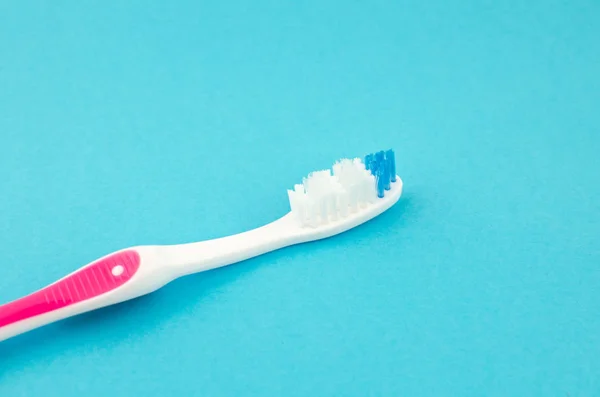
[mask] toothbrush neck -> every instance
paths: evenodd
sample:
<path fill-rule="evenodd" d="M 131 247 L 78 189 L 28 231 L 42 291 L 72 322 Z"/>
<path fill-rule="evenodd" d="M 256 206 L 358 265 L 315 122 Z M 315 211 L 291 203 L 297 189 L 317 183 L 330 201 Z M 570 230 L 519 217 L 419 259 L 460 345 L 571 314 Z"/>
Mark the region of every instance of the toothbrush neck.
<path fill-rule="evenodd" d="M 294 237 L 295 224 L 289 213 L 284 217 L 267 225 L 242 233 L 221 238 L 194 243 L 161 247 L 164 261 L 172 270 L 174 276 L 179 277 L 224 266 L 238 262 L 275 250 L 294 244 L 299 241 Z"/>

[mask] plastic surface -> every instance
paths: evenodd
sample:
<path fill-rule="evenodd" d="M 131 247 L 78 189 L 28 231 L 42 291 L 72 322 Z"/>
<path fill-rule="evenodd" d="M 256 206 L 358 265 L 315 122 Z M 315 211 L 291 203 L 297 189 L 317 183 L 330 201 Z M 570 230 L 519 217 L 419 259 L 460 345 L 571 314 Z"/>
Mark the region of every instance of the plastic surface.
<path fill-rule="evenodd" d="M 32 294 L 7 304 L 0 306 L 0 327 L 5 326 L 63 308 L 106 293 L 124 284 L 137 272 L 140 262 L 140 258 L 137 252 L 133 250 L 129 250 L 111 255 L 89 265 L 53 284 Z"/>
<path fill-rule="evenodd" d="M 291 245 L 327 238 L 349 230 L 377 216 L 388 209 L 397 202 L 403 191 L 403 181 L 397 176 L 397 181 L 391 184 L 391 188 L 382 199 L 378 199 L 364 208 L 345 217 L 329 221 L 316 227 L 303 227 L 300 221 L 291 212 L 278 220 L 259 228 L 246 232 L 222 238 L 189 244 L 159 247 L 155 247 L 163 258 L 167 258 L 169 272 L 174 278 L 231 264 L 268 252 Z"/>
<path fill-rule="evenodd" d="M 383 198 L 377 199 L 360 210 L 335 219 L 331 219 L 317 227 L 306 227 L 291 213 L 263 227 L 235 235 L 196 243 L 168 246 L 145 246 L 132 248 L 110 255 L 82 268 L 54 284 L 24 298 L 0 307 L 0 341 L 65 318 L 135 298 L 152 292 L 179 277 L 224 266 L 291 245 L 325 238 L 344 232 L 365 222 L 380 214 L 397 202 L 402 193 L 402 181 L 398 177 Z"/>
<path fill-rule="evenodd" d="M 376 159 L 371 155 L 367 155 L 364 162 L 359 158 L 351 159 L 347 158 L 339 160 L 333 165 L 331 170 L 326 170 L 311 172 L 307 177 L 303 178 L 302 184 L 296 184 L 293 190 L 288 190 L 288 194 L 291 211 L 301 225 L 316 228 L 332 221 L 335 222 L 357 212 L 370 211 L 370 207 L 378 202 L 377 197 L 384 198 L 384 191 L 391 189 L 391 179 L 390 171 L 393 166 L 394 157 L 385 157 L 384 151 L 380 151 L 375 155 Z"/>
<path fill-rule="evenodd" d="M 172 280 L 159 258 L 154 247 L 135 247 L 106 256 L 85 266 L 53 284 L 22 299 L 0 306 L 0 341 L 65 318 L 131 299 L 152 292 Z"/>

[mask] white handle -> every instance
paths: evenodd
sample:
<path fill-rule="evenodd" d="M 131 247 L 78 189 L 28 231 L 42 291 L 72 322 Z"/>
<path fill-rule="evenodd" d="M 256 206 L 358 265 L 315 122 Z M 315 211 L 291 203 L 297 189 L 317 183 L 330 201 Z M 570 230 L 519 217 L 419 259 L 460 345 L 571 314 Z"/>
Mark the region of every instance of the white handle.
<path fill-rule="evenodd" d="M 161 265 L 158 259 L 156 247 L 137 247 L 114 253 L 85 266 L 56 282 L 36 292 L 15 301 L 0 306 L 0 341 L 65 318 L 135 298 L 153 291 L 168 283 L 172 278 L 166 267 Z"/>
<path fill-rule="evenodd" d="M 195 243 L 157 247 L 162 262 L 169 267 L 170 271 L 174 278 L 208 270 L 235 263 L 278 249 L 301 242 L 301 234 L 297 232 L 300 230 L 291 213 L 276 221 L 261 227 L 245 232 L 230 236 Z"/>

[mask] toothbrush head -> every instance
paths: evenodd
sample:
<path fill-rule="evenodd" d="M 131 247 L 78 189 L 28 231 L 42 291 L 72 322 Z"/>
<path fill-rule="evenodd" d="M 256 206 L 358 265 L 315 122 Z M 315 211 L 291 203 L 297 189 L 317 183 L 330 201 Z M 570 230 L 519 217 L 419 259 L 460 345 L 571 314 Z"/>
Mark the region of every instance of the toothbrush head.
<path fill-rule="evenodd" d="M 361 158 L 347 159 L 341 159 L 334 164 L 331 170 L 314 171 L 304 178 L 301 184 L 296 184 L 292 190 L 288 190 L 288 194 L 292 215 L 297 225 L 308 233 L 315 232 L 319 234 L 333 235 L 339 233 L 375 217 L 393 205 L 399 199 L 402 192 L 402 181 L 396 174 L 395 156 L 393 150 L 387 150 L 364 156 L 364 162 Z"/>

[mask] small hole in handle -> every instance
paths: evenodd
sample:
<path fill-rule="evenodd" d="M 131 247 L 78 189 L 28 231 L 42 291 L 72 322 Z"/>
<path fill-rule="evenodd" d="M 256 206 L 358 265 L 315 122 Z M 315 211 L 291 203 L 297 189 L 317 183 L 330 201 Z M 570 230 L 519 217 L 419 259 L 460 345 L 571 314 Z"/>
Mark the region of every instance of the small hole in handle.
<path fill-rule="evenodd" d="M 125 270 L 123 266 L 122 265 L 118 265 L 114 267 L 111 272 L 113 276 L 117 277 L 123 274 L 124 270 Z"/>

